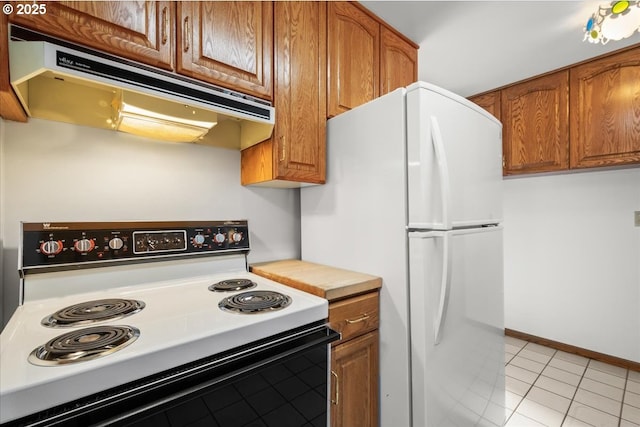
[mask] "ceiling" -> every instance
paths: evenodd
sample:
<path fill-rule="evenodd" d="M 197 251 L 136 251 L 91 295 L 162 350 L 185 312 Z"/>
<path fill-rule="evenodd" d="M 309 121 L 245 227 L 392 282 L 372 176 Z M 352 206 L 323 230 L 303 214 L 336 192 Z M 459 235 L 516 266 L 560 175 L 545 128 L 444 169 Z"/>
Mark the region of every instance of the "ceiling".
<path fill-rule="evenodd" d="M 598 1 L 360 1 L 363 5 L 419 45 L 419 79 L 433 83 L 464 96 L 469 96 L 568 65 L 640 42 L 640 32 L 622 41 L 612 41 L 605 45 L 596 45 L 583 41 L 583 28 L 590 15 L 597 10 Z"/>

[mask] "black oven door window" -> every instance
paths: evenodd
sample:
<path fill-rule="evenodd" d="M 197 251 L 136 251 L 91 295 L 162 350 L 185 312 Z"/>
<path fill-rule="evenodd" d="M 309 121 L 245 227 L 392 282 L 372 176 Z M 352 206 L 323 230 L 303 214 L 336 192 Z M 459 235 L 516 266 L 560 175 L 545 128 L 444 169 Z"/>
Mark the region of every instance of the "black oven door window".
<path fill-rule="evenodd" d="M 124 424 L 137 427 L 184 427 L 188 426 L 233 427 L 286 427 L 327 426 L 327 346 L 322 346 L 309 349 L 303 352 L 259 368 L 252 372 L 230 381 L 226 384 L 212 387 L 203 394 L 169 406 L 142 420 Z"/>
<path fill-rule="evenodd" d="M 339 334 L 323 325 L 316 324 L 288 332 L 221 355 L 217 355 L 120 387 L 27 417 L 9 425 L 51 426 L 70 426 L 201 427 L 326 427 L 328 422 L 328 401 L 329 343 L 339 339 Z"/>

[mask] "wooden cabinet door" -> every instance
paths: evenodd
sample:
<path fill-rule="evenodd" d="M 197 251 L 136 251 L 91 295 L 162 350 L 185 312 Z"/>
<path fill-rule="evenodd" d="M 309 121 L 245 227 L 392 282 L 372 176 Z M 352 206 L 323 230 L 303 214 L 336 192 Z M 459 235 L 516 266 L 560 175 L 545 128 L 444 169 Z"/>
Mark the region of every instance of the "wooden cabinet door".
<path fill-rule="evenodd" d="M 299 2 L 276 2 L 276 24 L 275 91 L 276 95 L 275 106 L 276 112 L 275 143 L 277 147 L 275 151 L 277 170 L 276 178 L 313 183 L 325 183 L 326 148 L 326 2 Z"/>
<path fill-rule="evenodd" d="M 332 376 L 331 393 L 331 427 L 378 427 L 378 378 L 379 374 L 378 347 L 379 334 L 377 330 L 335 346 L 332 350 L 331 372 Z"/>
<path fill-rule="evenodd" d="M 332 117 L 378 97 L 379 91 L 379 66 L 380 26 L 378 22 L 366 13 L 356 4 L 348 2 L 328 2 L 328 91 L 328 107 L 327 116 Z"/>
<path fill-rule="evenodd" d="M 267 99 L 272 97 L 273 15 L 273 6 L 272 2 L 216 1 L 184 1 L 178 3 L 177 18 L 177 72 L 225 87 Z"/>
<path fill-rule="evenodd" d="M 279 185 L 286 185 L 281 181 L 290 181 L 289 186 L 294 186 L 298 183 L 325 183 L 326 163 L 326 14 L 327 4 L 323 2 L 274 2 L 274 42 L 276 54 L 274 60 L 274 104 L 276 112 L 276 124 L 272 139 L 243 150 L 241 157 L 241 181 L 243 185 L 279 180 Z"/>
<path fill-rule="evenodd" d="M 615 165 L 640 162 L 640 46 L 630 50 L 577 66 L 571 69 L 570 78 L 571 98 L 570 102 L 571 114 L 571 167 L 576 168 Z"/>
<path fill-rule="evenodd" d="M 469 98 L 470 101 L 476 104 L 481 107 L 487 111 L 499 120 L 501 119 L 501 95 L 500 91 L 496 91 L 488 93 L 482 95 Z"/>
<path fill-rule="evenodd" d="M 26 122 L 28 117 L 13 90 L 12 86 L 10 85 L 9 72 L 8 37 L 8 20 L 7 15 L 3 14 L 0 17 L 0 117 L 7 120 Z"/>
<path fill-rule="evenodd" d="M 470 101 L 476 104 L 481 107 L 487 111 L 499 120 L 501 120 L 501 92 L 499 90 L 477 96 L 469 98 Z M 503 175 L 507 175 L 506 168 L 506 150 L 504 141 L 503 137 Z"/>
<path fill-rule="evenodd" d="M 506 174 L 555 171 L 567 169 L 569 162 L 568 85 L 568 71 L 565 70 L 509 87 L 501 91 L 501 114 L 503 126 L 504 169 Z"/>
<path fill-rule="evenodd" d="M 408 42 L 393 31 L 384 26 L 381 26 L 380 45 L 380 96 L 388 93 L 400 87 L 405 87 L 417 80 L 417 48 Z"/>
<path fill-rule="evenodd" d="M 173 2 L 167 1 L 46 1 L 46 13 L 39 15 L 19 15 L 15 13 L 10 16 L 10 21 L 46 34 L 113 54 L 166 69 L 173 70 L 173 24 L 175 17 L 175 6 Z"/>

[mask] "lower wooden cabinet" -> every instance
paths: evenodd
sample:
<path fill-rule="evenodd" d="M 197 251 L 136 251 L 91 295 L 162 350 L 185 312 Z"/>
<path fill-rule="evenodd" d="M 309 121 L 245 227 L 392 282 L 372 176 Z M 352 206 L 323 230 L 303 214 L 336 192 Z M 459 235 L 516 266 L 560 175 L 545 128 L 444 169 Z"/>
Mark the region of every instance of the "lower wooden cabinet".
<path fill-rule="evenodd" d="M 333 343 L 331 349 L 331 360 L 330 417 L 332 427 L 378 427 L 379 397 L 379 297 L 382 281 L 380 277 L 300 260 L 282 260 L 251 265 L 251 271 L 261 276 L 310 293 L 328 300 L 328 320 L 331 328 L 341 334 L 341 339 Z"/>
<path fill-rule="evenodd" d="M 378 383 L 377 379 L 379 367 L 378 352 L 379 335 L 377 330 L 335 346 L 332 351 L 331 364 L 332 387 L 331 392 L 331 427 L 371 427 L 378 426 Z"/>
<path fill-rule="evenodd" d="M 342 334 L 341 340 L 334 343 L 332 348 L 331 383 L 331 427 L 378 427 L 379 359 L 379 292 L 371 292 L 366 294 L 329 303 L 329 321 L 332 328 Z"/>

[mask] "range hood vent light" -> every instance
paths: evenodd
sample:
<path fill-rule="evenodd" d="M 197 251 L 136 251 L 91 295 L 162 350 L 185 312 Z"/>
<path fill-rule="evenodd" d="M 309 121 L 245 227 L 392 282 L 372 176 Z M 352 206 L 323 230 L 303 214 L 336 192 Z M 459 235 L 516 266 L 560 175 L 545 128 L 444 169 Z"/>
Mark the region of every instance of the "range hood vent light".
<path fill-rule="evenodd" d="M 275 121 L 275 110 L 269 102 L 255 98 L 152 67 L 73 45 L 12 26 L 9 44 L 10 73 L 11 83 L 27 114 L 32 117 L 109 129 L 115 129 L 155 139 L 212 145 L 235 149 L 244 149 L 271 137 Z M 34 37 L 43 37 L 48 41 L 33 41 Z"/>
<path fill-rule="evenodd" d="M 171 102 L 156 100 L 133 93 L 124 91 L 114 105 L 114 118 L 111 122 L 112 127 L 120 131 L 159 140 L 179 142 L 195 142 L 202 139 L 217 123 L 217 113 Z"/>

